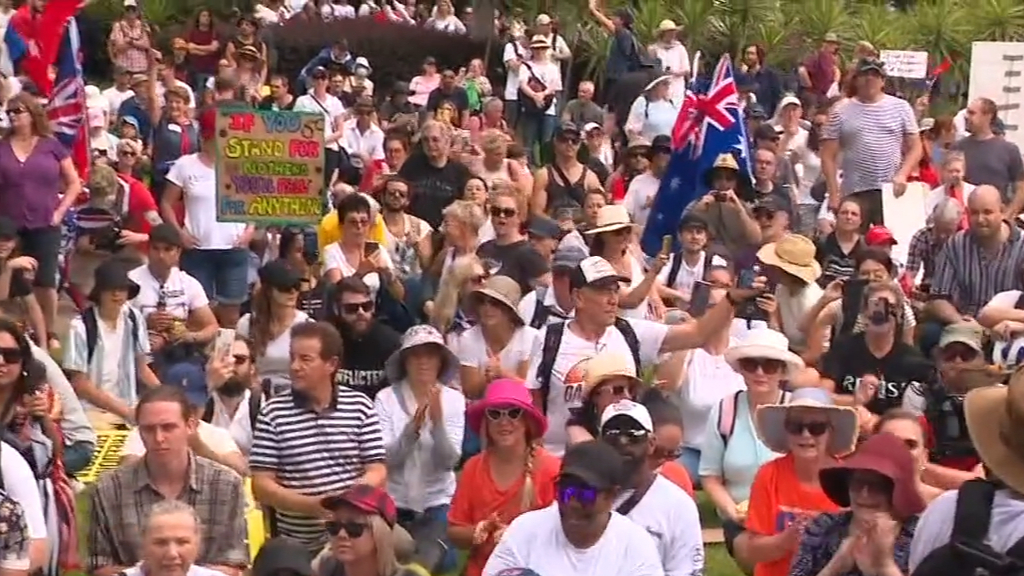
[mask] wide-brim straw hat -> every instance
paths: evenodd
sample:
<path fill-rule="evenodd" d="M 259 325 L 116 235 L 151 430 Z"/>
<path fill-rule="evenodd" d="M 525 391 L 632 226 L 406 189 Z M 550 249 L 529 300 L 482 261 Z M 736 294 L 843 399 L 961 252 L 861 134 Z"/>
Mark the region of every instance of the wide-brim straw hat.
<path fill-rule="evenodd" d="M 537 48 L 550 49 L 552 44 L 550 42 L 545 36 L 537 34 L 539 35 L 535 35 L 531 38 L 530 45 L 531 49 Z"/>
<path fill-rule="evenodd" d="M 596 223 L 594 227 L 583 232 L 588 235 L 594 235 L 606 232 L 610 232 L 625 228 L 631 228 L 635 226 L 631 219 L 625 206 L 616 204 L 610 204 L 600 208 L 596 219 Z"/>
<path fill-rule="evenodd" d="M 724 358 L 729 366 L 738 373 L 740 370 L 739 361 L 746 358 L 767 359 L 777 360 L 785 363 L 787 367 L 787 377 L 805 368 L 805 364 L 801 357 L 789 349 L 789 342 L 785 335 L 775 330 L 768 328 L 754 328 L 746 332 L 741 340 L 728 348 L 724 354 Z"/>
<path fill-rule="evenodd" d="M 388 358 L 384 367 L 385 376 L 390 384 L 394 384 L 404 380 L 406 375 L 405 362 L 409 350 L 418 347 L 432 347 L 441 355 L 442 365 L 438 377 L 439 383 L 447 385 L 454 381 L 458 374 L 460 362 L 456 355 L 447 346 L 443 337 L 437 329 L 429 325 L 417 325 L 408 329 L 403 336 L 401 347 Z"/>
<path fill-rule="evenodd" d="M 816 281 L 822 274 L 821 264 L 816 260 L 816 246 L 811 240 L 803 236 L 795 234 L 788 234 L 777 241 L 765 245 L 757 252 L 757 259 L 766 265 L 776 267 L 791 275 L 801 279 L 808 284 Z"/>
<path fill-rule="evenodd" d="M 677 31 L 679 28 L 673 20 L 666 19 L 661 21 L 658 25 L 656 30 L 656 34 L 660 34 L 666 32 L 673 31 Z"/>
<path fill-rule="evenodd" d="M 1024 371 L 1018 370 L 1011 377 L 1008 386 L 997 385 L 978 388 L 967 393 L 964 402 L 964 415 L 970 437 L 981 460 L 994 476 L 1018 493 L 1024 493 L 1024 407 Z"/>
<path fill-rule="evenodd" d="M 717 156 L 714 163 L 711 168 L 707 169 L 704 174 L 705 184 L 710 188 L 712 185 L 712 177 L 715 171 L 721 169 L 730 170 L 739 173 L 740 169 L 739 165 L 735 157 L 732 154 L 724 153 Z"/>
<path fill-rule="evenodd" d="M 858 415 L 852 408 L 835 405 L 830 393 L 822 388 L 802 388 L 793 392 L 788 402 L 783 404 L 772 404 L 760 406 L 755 413 L 755 429 L 763 444 L 774 452 L 784 454 L 789 452 L 789 433 L 785 428 L 785 422 L 789 411 L 795 408 L 813 409 L 826 415 L 830 424 L 828 444 L 826 450 L 829 455 L 836 457 L 848 454 L 855 449 L 858 436 Z"/>
<path fill-rule="evenodd" d="M 487 297 L 502 305 L 514 321 L 522 325 L 523 321 L 518 311 L 518 306 L 522 296 L 521 289 L 517 281 L 507 276 L 495 275 L 488 278 L 482 286 L 472 291 L 470 295 L 471 301 L 474 307 L 478 306 L 481 295 Z"/>
<path fill-rule="evenodd" d="M 587 360 L 583 366 L 584 376 L 582 391 L 582 398 L 588 398 L 593 391 L 608 379 L 620 377 L 627 379 L 633 387 L 643 386 L 643 382 L 637 373 L 635 363 L 629 356 L 612 352 L 604 352 Z"/>
<path fill-rule="evenodd" d="M 654 79 L 646 85 L 643 91 L 647 92 L 653 89 L 659 84 L 663 82 L 670 82 L 674 78 L 670 75 L 662 75 Z"/>

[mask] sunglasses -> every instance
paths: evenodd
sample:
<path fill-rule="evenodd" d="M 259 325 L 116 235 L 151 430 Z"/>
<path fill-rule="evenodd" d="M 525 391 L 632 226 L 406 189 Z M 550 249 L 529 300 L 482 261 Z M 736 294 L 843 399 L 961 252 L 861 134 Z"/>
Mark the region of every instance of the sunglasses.
<path fill-rule="evenodd" d="M 24 357 L 21 348 L 0 348 L 0 357 L 4 364 L 16 364 L 22 362 Z"/>
<path fill-rule="evenodd" d="M 345 224 L 356 227 L 361 228 L 369 226 L 371 220 L 367 219 L 349 219 L 345 220 Z"/>
<path fill-rule="evenodd" d="M 557 142 L 570 144 L 572 145 L 576 145 L 580 144 L 581 140 L 579 137 L 572 137 L 560 136 L 556 138 Z"/>
<path fill-rule="evenodd" d="M 942 359 L 947 362 L 952 362 L 958 359 L 963 362 L 970 362 L 976 359 L 979 355 L 977 351 L 972 348 L 964 346 L 949 346 L 942 350 Z"/>
<path fill-rule="evenodd" d="M 659 460 L 672 461 L 679 459 L 682 455 L 683 451 L 681 447 L 672 448 L 660 447 L 655 447 L 653 454 L 654 458 Z"/>
<path fill-rule="evenodd" d="M 18 115 L 27 112 L 27 108 L 18 106 L 20 107 L 7 108 L 5 112 L 9 115 Z"/>
<path fill-rule="evenodd" d="M 570 484 L 564 485 L 560 484 L 556 486 L 556 497 L 559 503 L 568 504 L 574 501 L 583 506 L 588 507 L 594 505 L 600 492 L 594 487 L 576 484 Z"/>
<path fill-rule="evenodd" d="M 240 366 L 245 364 L 251 360 L 249 356 L 242 354 L 236 354 L 232 356 L 236 366 Z"/>
<path fill-rule="evenodd" d="M 610 391 L 611 395 L 617 397 L 625 397 L 629 395 L 630 390 L 628 385 L 620 384 L 619 385 L 607 386 L 601 388 L 601 392 Z"/>
<path fill-rule="evenodd" d="M 754 373 L 759 369 L 766 375 L 774 375 L 779 373 L 785 368 L 785 363 L 779 360 L 760 358 L 743 358 L 738 361 L 741 370 L 745 372 Z"/>
<path fill-rule="evenodd" d="M 885 477 L 877 474 L 853 474 L 849 480 L 849 492 L 860 492 L 866 489 L 867 491 L 879 494 L 890 493 L 893 488 L 892 481 Z"/>
<path fill-rule="evenodd" d="M 343 313 L 351 315 L 360 312 L 360 311 L 369 313 L 373 311 L 374 307 L 374 302 L 369 300 L 361 302 L 353 303 L 347 303 L 340 305 Z"/>
<path fill-rule="evenodd" d="M 819 437 L 826 433 L 831 427 L 831 423 L 819 421 L 807 422 L 788 420 L 784 422 L 784 429 L 790 434 L 796 436 L 801 436 L 805 430 L 813 437 Z"/>
<path fill-rule="evenodd" d="M 490 207 L 490 215 L 494 218 L 511 218 L 517 215 L 517 211 L 515 208 Z"/>
<path fill-rule="evenodd" d="M 523 413 L 523 408 L 513 407 L 515 408 L 502 409 L 490 408 L 485 411 L 485 414 L 488 420 L 496 422 L 506 417 L 510 420 L 515 421 L 519 420 Z"/>
<path fill-rule="evenodd" d="M 621 429 L 609 429 L 603 430 L 601 434 L 602 439 L 610 443 L 625 444 L 639 444 L 646 441 L 649 436 L 648 431 L 633 428 Z"/>
<path fill-rule="evenodd" d="M 349 538 L 358 538 L 362 536 L 370 526 L 368 524 L 354 521 L 341 522 L 337 521 L 327 521 L 325 525 L 326 531 L 332 536 L 338 536 L 343 530 Z"/>
<path fill-rule="evenodd" d="M 329 78 L 325 75 L 320 74 L 318 75 L 313 75 L 312 78 L 314 80 L 326 80 Z"/>

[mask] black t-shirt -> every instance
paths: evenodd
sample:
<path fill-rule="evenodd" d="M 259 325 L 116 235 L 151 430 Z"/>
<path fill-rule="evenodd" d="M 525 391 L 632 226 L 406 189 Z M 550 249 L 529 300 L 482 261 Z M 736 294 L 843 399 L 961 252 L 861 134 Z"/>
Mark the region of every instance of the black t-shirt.
<path fill-rule="evenodd" d="M 358 337 L 344 326 L 339 327 L 343 342 L 343 356 L 340 368 L 336 374 L 336 382 L 364 393 L 371 399 L 382 389 L 390 384 L 385 378 L 384 367 L 387 360 L 401 345 L 401 336 L 391 328 L 375 321 L 365 335 Z"/>
<path fill-rule="evenodd" d="M 869 352 L 863 332 L 839 338 L 834 342 L 822 361 L 822 375 L 834 381 L 836 393 L 853 395 L 862 376 L 872 374 L 878 377 L 880 384 L 877 394 L 866 406 L 872 413 L 881 414 L 890 409 L 900 407 L 906 389 L 912 385 L 932 384 L 938 378 L 935 366 L 914 347 L 898 340 L 887 355 L 880 358 Z"/>
<path fill-rule="evenodd" d="M 471 174 L 466 166 L 458 162 L 450 160 L 443 167 L 439 168 L 430 163 L 425 154 L 417 153 L 407 159 L 399 171 L 399 176 L 411 183 L 411 189 L 409 213 L 424 220 L 435 229 L 439 228 L 443 220 L 442 210 L 461 196 L 462 190 Z"/>
<path fill-rule="evenodd" d="M 859 240 L 848 253 L 844 252 L 833 232 L 817 244 L 816 259 L 822 267 L 822 274 L 817 282 L 824 287 L 834 280 L 842 278 L 849 278 L 855 274 L 855 260 L 860 249 L 864 246 L 863 240 Z"/>
<path fill-rule="evenodd" d="M 427 112 L 435 112 L 441 103 L 447 101 L 452 103 L 460 114 L 469 109 L 469 101 L 467 93 L 463 88 L 456 86 L 450 93 L 446 93 L 440 88 L 434 89 L 428 96 L 426 107 Z M 453 119 L 456 123 L 458 119 Z"/>
<path fill-rule="evenodd" d="M 548 272 L 548 266 L 545 260 L 530 244 L 526 239 L 506 245 L 499 245 L 496 240 L 490 240 L 480 245 L 477 250 L 477 255 L 483 262 L 486 270 L 492 275 L 501 275 L 513 278 L 519 285 L 524 295 L 533 289 L 533 281 L 542 276 Z"/>

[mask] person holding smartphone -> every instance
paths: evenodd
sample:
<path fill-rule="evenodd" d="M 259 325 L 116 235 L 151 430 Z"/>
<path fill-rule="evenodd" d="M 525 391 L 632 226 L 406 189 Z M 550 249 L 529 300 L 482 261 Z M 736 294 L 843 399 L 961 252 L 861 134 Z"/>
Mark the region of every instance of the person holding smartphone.
<path fill-rule="evenodd" d="M 338 218 L 343 230 L 342 239 L 325 247 L 323 254 L 324 258 L 324 277 L 326 281 L 333 284 L 348 276 L 358 276 L 368 285 L 375 300 L 381 287 L 388 290 L 393 297 L 400 301 L 404 296 L 404 288 L 394 271 L 394 266 L 388 253 L 378 242 L 370 241 L 368 237 L 371 221 L 371 208 L 368 199 L 360 194 L 350 194 L 340 199 L 337 205 Z"/>

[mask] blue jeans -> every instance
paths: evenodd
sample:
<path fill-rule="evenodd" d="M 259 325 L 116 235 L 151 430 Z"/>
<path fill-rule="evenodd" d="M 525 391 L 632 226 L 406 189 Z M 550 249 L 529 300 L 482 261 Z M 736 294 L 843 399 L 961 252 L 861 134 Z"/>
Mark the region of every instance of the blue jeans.
<path fill-rule="evenodd" d="M 91 461 L 96 447 L 94 444 L 87 442 L 75 442 L 64 447 L 63 458 L 63 463 L 66 471 L 69 475 L 73 475 L 78 472 L 86 468 Z"/>
<path fill-rule="evenodd" d="M 248 297 L 248 279 L 249 251 L 245 248 L 234 248 L 232 249 L 196 249 L 184 251 L 181 257 L 181 269 L 195 278 L 203 288 L 209 298 L 219 304 L 230 305 L 241 305 Z"/>
<path fill-rule="evenodd" d="M 450 506 L 446 504 L 426 508 L 423 512 L 417 513 L 411 510 L 398 508 L 398 524 L 408 531 L 419 548 L 421 540 L 438 538 L 447 546 L 447 552 L 438 573 L 447 574 L 455 569 L 457 562 L 456 550 L 447 537 L 448 517 Z"/>
<path fill-rule="evenodd" d="M 524 145 L 533 165 L 538 166 L 543 165 L 541 151 L 553 138 L 558 120 L 556 116 L 550 115 L 536 116 L 524 115 L 519 118 L 520 127 L 522 131 Z"/>
<path fill-rule="evenodd" d="M 701 451 L 695 448 L 689 447 L 683 447 L 682 452 L 677 462 L 683 466 L 689 475 L 695 489 L 700 489 L 699 468 L 699 464 Z"/>

